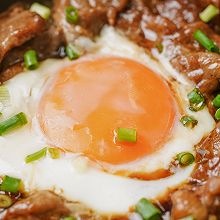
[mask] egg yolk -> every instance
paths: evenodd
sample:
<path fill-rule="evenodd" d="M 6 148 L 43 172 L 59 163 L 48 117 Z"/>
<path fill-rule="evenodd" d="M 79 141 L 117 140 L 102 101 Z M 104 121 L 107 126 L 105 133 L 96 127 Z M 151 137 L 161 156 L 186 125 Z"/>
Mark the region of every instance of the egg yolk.
<path fill-rule="evenodd" d="M 137 62 L 128 59 L 116 57 L 101 57 L 103 58 L 82 59 L 63 69 L 57 74 L 44 93 L 41 99 L 39 107 L 38 118 L 40 126 L 48 141 L 52 145 L 76 153 L 81 153 L 92 159 L 113 164 L 122 164 L 136 160 L 159 150 L 171 135 L 172 130 L 176 114 L 176 105 L 170 89 L 164 80 L 145 66 Z M 117 141 L 116 132 L 118 127 L 136 129 L 137 133 L 137 141 L 133 143 Z"/>

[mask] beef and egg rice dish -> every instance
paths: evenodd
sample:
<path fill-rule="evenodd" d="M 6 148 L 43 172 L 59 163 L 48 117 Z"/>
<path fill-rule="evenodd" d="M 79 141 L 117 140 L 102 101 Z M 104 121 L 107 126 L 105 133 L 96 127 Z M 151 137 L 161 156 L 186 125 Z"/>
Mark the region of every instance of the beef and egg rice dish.
<path fill-rule="evenodd" d="M 220 0 L 215 0 L 19 0 L 0 0 L 0 220 L 171 220 L 220 220 L 220 51 Z"/>

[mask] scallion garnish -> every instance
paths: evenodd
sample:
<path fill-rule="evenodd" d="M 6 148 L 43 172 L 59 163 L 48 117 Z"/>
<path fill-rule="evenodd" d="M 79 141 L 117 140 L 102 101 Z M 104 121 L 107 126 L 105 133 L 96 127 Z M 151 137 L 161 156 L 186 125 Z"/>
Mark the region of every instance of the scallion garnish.
<path fill-rule="evenodd" d="M 178 220 L 195 220 L 193 216 L 191 215 L 180 219 Z"/>
<path fill-rule="evenodd" d="M 74 6 L 70 6 L 66 8 L 66 20 L 71 23 L 75 23 L 73 24 L 77 23 L 78 19 L 78 11 Z"/>
<path fill-rule="evenodd" d="M 144 220 L 156 220 L 161 218 L 161 211 L 156 207 L 148 200 L 144 198 L 140 199 L 135 208 L 136 212 L 140 214 Z"/>
<path fill-rule="evenodd" d="M 207 38 L 206 34 L 199 29 L 197 29 L 194 33 L 194 38 L 204 47 L 209 51 L 219 53 L 219 49 L 217 45 L 208 37 Z"/>
<path fill-rule="evenodd" d="M 37 54 L 35 50 L 27 50 L 29 51 L 25 52 L 24 57 L 24 63 L 26 68 L 30 70 L 33 70 L 37 68 L 39 64 L 38 61 Z"/>
<path fill-rule="evenodd" d="M 194 117 L 185 115 L 186 116 L 183 116 L 180 120 L 180 121 L 185 127 L 194 128 L 198 123 L 198 122 Z"/>
<path fill-rule="evenodd" d="M 214 107 L 219 108 L 220 108 L 220 94 L 218 94 L 213 100 L 212 102 Z"/>
<path fill-rule="evenodd" d="M 215 118 L 216 120 L 220 120 L 220 108 L 216 110 L 218 111 L 215 112 Z"/>
<path fill-rule="evenodd" d="M 27 156 L 26 155 L 25 161 L 26 163 L 30 163 L 40 159 L 46 156 L 47 151 L 47 147 L 46 147 L 42 149 L 41 150 Z"/>
<path fill-rule="evenodd" d="M 202 21 L 207 23 L 208 22 L 214 17 L 219 14 L 219 10 L 215 5 L 211 4 L 207 6 L 199 15 L 199 16 Z"/>
<path fill-rule="evenodd" d="M 12 204 L 12 198 L 11 200 L 10 196 L 2 194 L 0 194 L 0 208 L 7 208 L 11 206 Z"/>
<path fill-rule="evenodd" d="M 9 176 L 5 176 L 4 175 L 3 180 L 0 186 L 0 190 L 7 192 L 13 193 L 17 193 L 19 191 L 21 184 L 21 179 L 15 178 Z"/>
<path fill-rule="evenodd" d="M 194 111 L 198 111 L 204 108 L 205 104 L 205 99 L 201 92 L 200 92 L 198 88 L 194 88 L 187 96 L 189 101 L 190 106 L 190 110 Z"/>
<path fill-rule="evenodd" d="M 56 159 L 60 158 L 60 150 L 55 148 L 48 148 L 48 153 L 49 151 L 50 156 L 52 159 Z"/>
<path fill-rule="evenodd" d="M 64 217 L 63 220 L 75 220 L 75 218 L 70 216 L 68 217 Z"/>
<path fill-rule="evenodd" d="M 9 105 L 10 101 L 10 95 L 8 89 L 5 85 L 1 85 L 0 88 L 0 102 L 2 105 L 2 107 L 5 107 Z"/>
<path fill-rule="evenodd" d="M 192 154 L 188 152 L 182 152 L 178 154 L 177 155 L 177 160 L 178 160 L 180 165 L 183 166 L 187 166 L 191 164 L 195 161 L 195 159 L 193 155 L 194 154 Z"/>
<path fill-rule="evenodd" d="M 22 112 L 2 122 L 0 122 L 0 135 L 2 135 L 17 128 L 19 128 L 26 124 L 27 124 L 27 120 L 26 115 Z"/>
<path fill-rule="evenodd" d="M 51 12 L 50 8 L 47 7 L 47 6 L 40 4 L 36 2 L 32 4 L 30 10 L 30 11 L 34 12 L 38 14 L 43 18 L 46 20 L 49 19 Z"/>
<path fill-rule="evenodd" d="M 117 131 L 117 141 L 124 142 L 136 142 L 137 138 L 137 134 L 136 129 L 126 128 L 118 128 Z"/>
<path fill-rule="evenodd" d="M 157 49 L 159 53 L 162 53 L 164 48 L 163 44 L 162 43 L 158 43 L 156 46 Z"/>
<path fill-rule="evenodd" d="M 81 49 L 76 46 L 71 44 L 68 44 L 65 49 L 67 55 L 70 60 L 73 60 L 79 58 L 82 52 L 79 50 Z"/>

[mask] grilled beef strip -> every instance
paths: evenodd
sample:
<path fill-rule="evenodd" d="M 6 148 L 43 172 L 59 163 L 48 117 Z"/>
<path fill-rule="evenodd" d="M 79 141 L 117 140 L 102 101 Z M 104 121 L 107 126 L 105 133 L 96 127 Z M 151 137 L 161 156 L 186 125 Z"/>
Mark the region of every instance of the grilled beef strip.
<path fill-rule="evenodd" d="M 59 53 L 61 47 L 66 44 L 62 31 L 59 27 L 57 27 L 52 18 L 46 21 L 38 15 L 29 11 L 28 9 L 31 5 L 21 2 L 18 4 L 13 5 L 9 9 L 0 16 L 0 28 L 1 37 L 1 41 L 0 48 L 2 48 L 2 58 L 0 64 L 0 82 L 4 82 L 23 70 L 23 57 L 25 52 L 30 49 L 33 49 L 37 51 L 39 59 L 42 60 L 55 57 L 57 58 L 63 56 Z M 7 48 L 3 47 L 3 42 L 4 44 L 6 38 L 9 46 Z M 19 33 L 16 28 L 21 28 Z M 1 23 L 1 16 L 4 20 L 3 19 Z M 29 18 L 31 14 L 33 17 Z M 16 23 L 22 24 L 20 26 Z M 14 35 L 10 34 L 14 32 Z M 35 23 L 38 24 L 34 26 Z M 9 38 L 7 37 L 13 35 Z"/>
<path fill-rule="evenodd" d="M 212 217 L 214 219 L 220 215 L 220 208 L 219 210 L 220 202 L 220 177 L 213 177 L 209 179 L 208 180 L 205 185 L 203 185 L 195 187 L 189 186 L 178 190 L 172 194 L 171 199 L 173 204 L 171 214 L 171 219 L 174 220 L 183 218 L 187 216 L 192 216 L 196 219 L 201 220 L 206 220 Z"/>
<path fill-rule="evenodd" d="M 35 220 L 39 219 L 46 220 L 60 219 L 63 216 L 67 216 L 70 214 L 70 210 L 65 206 L 64 200 L 60 197 L 51 192 L 47 191 L 41 191 L 34 193 L 28 197 L 15 203 L 13 206 L 8 209 L 0 216 L 2 220 L 24 220 L 22 219 L 31 220 Z"/>
<path fill-rule="evenodd" d="M 75 39 L 80 36 L 86 36 L 92 38 L 99 34 L 102 27 L 107 23 L 113 24 L 114 23 L 118 13 L 122 11 L 126 6 L 129 0 L 121 0 L 117 1 L 111 0 L 106 1 L 102 0 L 92 2 L 86 0 L 82 1 L 73 0 L 73 3 L 79 11 L 79 20 L 76 24 L 72 24 L 66 21 L 65 8 L 71 5 L 70 0 L 66 0 L 62 1 L 58 0 L 54 0 L 52 5 L 50 5 L 52 9 L 52 16 L 47 22 L 38 15 L 29 11 L 31 1 L 28 3 L 24 1 L 14 5 L 5 12 L 2 13 L 2 21 L 0 18 L 0 35 L 1 33 L 0 42 L 0 82 L 4 82 L 20 72 L 23 67 L 23 54 L 29 49 L 33 49 L 37 51 L 40 60 L 43 60 L 47 58 L 58 58 L 64 56 L 60 53 L 60 49 L 69 42 L 74 43 Z M 19 28 L 19 34 L 16 29 L 12 29 L 13 27 Z M 26 17 L 32 15 L 33 19 Z M 4 47 L 6 39 L 8 44 Z M 24 26 L 19 27 L 18 24 L 22 25 Z M 37 25 L 34 26 L 35 22 Z"/>

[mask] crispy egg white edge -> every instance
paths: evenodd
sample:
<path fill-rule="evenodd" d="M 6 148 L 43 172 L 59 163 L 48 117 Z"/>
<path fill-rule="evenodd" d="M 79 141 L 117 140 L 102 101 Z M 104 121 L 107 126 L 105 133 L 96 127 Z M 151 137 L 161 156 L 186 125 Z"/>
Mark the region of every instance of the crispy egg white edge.
<path fill-rule="evenodd" d="M 130 206 L 134 205 L 140 198 L 145 197 L 150 199 L 154 199 L 164 194 L 170 189 L 186 181 L 193 169 L 194 165 L 181 169 L 175 174 L 169 177 L 163 179 L 151 181 L 144 181 L 117 176 L 103 172 L 90 165 L 86 158 L 80 158 L 76 155 L 72 154 L 65 154 L 59 159 L 53 160 L 49 156 L 36 162 L 29 164 L 25 164 L 24 160 L 25 156 L 45 147 L 46 142 L 40 131 L 36 118 L 36 111 L 40 98 L 43 89 L 48 80 L 60 69 L 72 63 L 66 59 L 62 60 L 48 60 L 42 63 L 39 69 L 35 71 L 28 71 L 18 75 L 6 83 L 8 87 L 11 97 L 11 105 L 3 110 L 4 119 L 23 110 L 28 116 L 30 123 L 24 127 L 0 138 L 0 174 L 18 177 L 23 179 L 26 189 L 30 191 L 35 190 L 50 189 L 64 196 L 70 200 L 79 201 L 87 205 L 93 209 L 104 213 L 117 214 L 126 213 Z M 130 58 L 136 60 L 150 66 L 156 72 L 160 74 L 164 71 L 167 75 L 167 77 L 174 76 L 172 71 L 164 65 L 160 65 L 145 54 L 144 50 L 140 48 L 116 32 L 112 28 L 106 27 L 103 31 L 101 37 L 97 39 L 97 43 L 92 43 L 85 39 L 81 39 L 81 43 L 85 42 L 90 45 L 89 47 L 91 53 L 116 55 Z M 178 132 L 186 134 L 195 134 L 196 128 L 200 133 L 200 139 L 214 128 L 214 121 L 206 108 L 198 113 L 190 113 L 198 119 L 199 125 L 192 131 L 186 128 Z M 168 162 L 163 162 L 165 154 L 174 155 L 172 150 L 167 149 L 163 153 L 163 155 L 153 162 L 153 157 L 148 157 L 148 166 L 143 168 L 151 170 L 155 163 L 157 167 L 165 167 Z M 192 151 L 193 147 L 186 142 L 180 145 L 179 142 L 174 142 L 178 147 L 178 152 L 186 149 Z M 187 92 L 183 89 L 179 91 L 185 97 L 186 93 L 194 86 L 181 77 L 187 88 Z M 192 136 L 192 144 L 199 140 Z M 182 101 L 187 105 L 187 100 Z M 116 49 L 113 45 L 117 45 Z M 130 164 L 131 168 L 134 165 Z"/>

